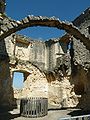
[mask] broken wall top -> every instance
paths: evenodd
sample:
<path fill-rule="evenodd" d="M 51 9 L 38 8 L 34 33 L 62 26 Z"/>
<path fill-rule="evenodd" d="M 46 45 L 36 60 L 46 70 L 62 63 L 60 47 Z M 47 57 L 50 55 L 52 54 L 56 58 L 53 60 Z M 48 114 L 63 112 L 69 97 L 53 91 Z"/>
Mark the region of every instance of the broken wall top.
<path fill-rule="evenodd" d="M 78 27 L 79 27 L 81 23 L 83 23 L 88 20 L 90 20 L 90 7 L 88 8 L 83 12 L 82 11 L 81 15 L 76 18 L 73 22 L 74 25 Z"/>

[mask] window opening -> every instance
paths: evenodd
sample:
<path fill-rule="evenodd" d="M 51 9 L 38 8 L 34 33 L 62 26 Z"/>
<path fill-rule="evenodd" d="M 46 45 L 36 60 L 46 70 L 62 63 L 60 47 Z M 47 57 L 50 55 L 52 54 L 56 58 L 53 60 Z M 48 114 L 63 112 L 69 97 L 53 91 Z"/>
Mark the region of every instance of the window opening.
<path fill-rule="evenodd" d="M 13 88 L 16 89 L 22 89 L 23 87 L 24 76 L 23 73 L 19 72 L 14 72 L 13 79 Z"/>

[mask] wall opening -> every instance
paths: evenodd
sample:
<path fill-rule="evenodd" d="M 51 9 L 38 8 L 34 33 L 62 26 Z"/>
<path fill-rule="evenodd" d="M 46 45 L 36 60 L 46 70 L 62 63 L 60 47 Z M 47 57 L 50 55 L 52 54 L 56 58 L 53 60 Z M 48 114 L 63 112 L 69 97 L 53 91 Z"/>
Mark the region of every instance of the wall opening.
<path fill-rule="evenodd" d="M 22 89 L 24 85 L 23 83 L 24 81 L 24 74 L 21 72 L 14 72 L 13 77 L 13 88 L 16 89 Z"/>

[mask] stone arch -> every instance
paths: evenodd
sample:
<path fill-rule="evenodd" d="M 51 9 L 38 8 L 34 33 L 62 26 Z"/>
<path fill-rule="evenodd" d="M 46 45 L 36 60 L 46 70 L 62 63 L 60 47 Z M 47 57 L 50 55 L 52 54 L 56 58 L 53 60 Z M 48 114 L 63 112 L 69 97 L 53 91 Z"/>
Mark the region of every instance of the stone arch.
<path fill-rule="evenodd" d="M 28 27 L 39 26 L 55 27 L 58 29 L 60 29 L 64 30 L 71 35 L 73 35 L 76 39 L 80 39 L 84 44 L 87 48 L 88 49 L 90 50 L 90 45 L 89 47 L 90 42 L 89 38 L 87 38 L 84 34 L 80 32 L 78 28 L 76 27 L 71 23 L 66 23 L 62 21 L 61 21 L 58 19 L 54 17 L 50 17 L 36 16 L 28 15 L 30 16 L 26 17 L 20 21 L 17 21 L 9 19 L 8 20 L 8 25 L 7 22 L 5 19 L 7 19 L 6 17 L 3 21 L 6 21 L 4 25 L 3 23 L 1 26 L 1 32 L 0 39 L 3 39 L 8 36 L 12 34 L 13 33 L 26 28 Z"/>

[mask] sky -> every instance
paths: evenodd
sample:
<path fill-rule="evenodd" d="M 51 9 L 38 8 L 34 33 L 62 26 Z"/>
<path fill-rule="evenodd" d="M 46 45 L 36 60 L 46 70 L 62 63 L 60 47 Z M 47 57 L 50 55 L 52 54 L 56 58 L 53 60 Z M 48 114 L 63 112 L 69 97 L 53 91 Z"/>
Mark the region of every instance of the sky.
<path fill-rule="evenodd" d="M 23 81 L 24 81 L 23 73 L 18 72 L 14 72 L 13 79 L 13 85 L 12 86 L 17 89 L 20 89 L 24 87 Z"/>
<path fill-rule="evenodd" d="M 89 7 L 90 7 L 90 0 L 6 0 L 6 14 L 13 19 L 18 20 L 20 20 L 29 15 L 41 16 L 45 16 L 50 17 L 54 16 L 60 19 L 61 20 L 67 21 L 71 22 L 72 21 L 77 17 L 85 10 Z M 62 30 L 59 30 L 55 28 L 41 27 L 30 27 L 28 28 L 27 28 L 18 32 L 18 34 L 22 34 L 29 37 L 36 39 L 45 40 L 47 40 L 51 38 L 57 38 L 65 34 L 66 33 Z M 14 87 L 18 87 L 17 88 L 24 86 L 22 84 L 23 79 L 23 75 L 18 73 L 15 73 L 14 76 Z M 16 81 L 19 80 L 18 82 Z"/>
<path fill-rule="evenodd" d="M 50 17 L 54 16 L 60 19 L 61 20 L 72 21 L 78 16 L 87 8 L 90 6 L 90 0 L 6 0 L 7 4 L 6 11 L 7 15 L 16 20 L 20 20 L 29 15 L 42 16 L 46 16 Z M 64 33 L 63 29 L 62 31 L 57 29 L 58 28 L 41 27 L 31 27 L 20 31 L 19 34 L 23 34 L 32 38 L 47 40 L 47 39 L 60 37 L 60 36 L 64 34 Z"/>

